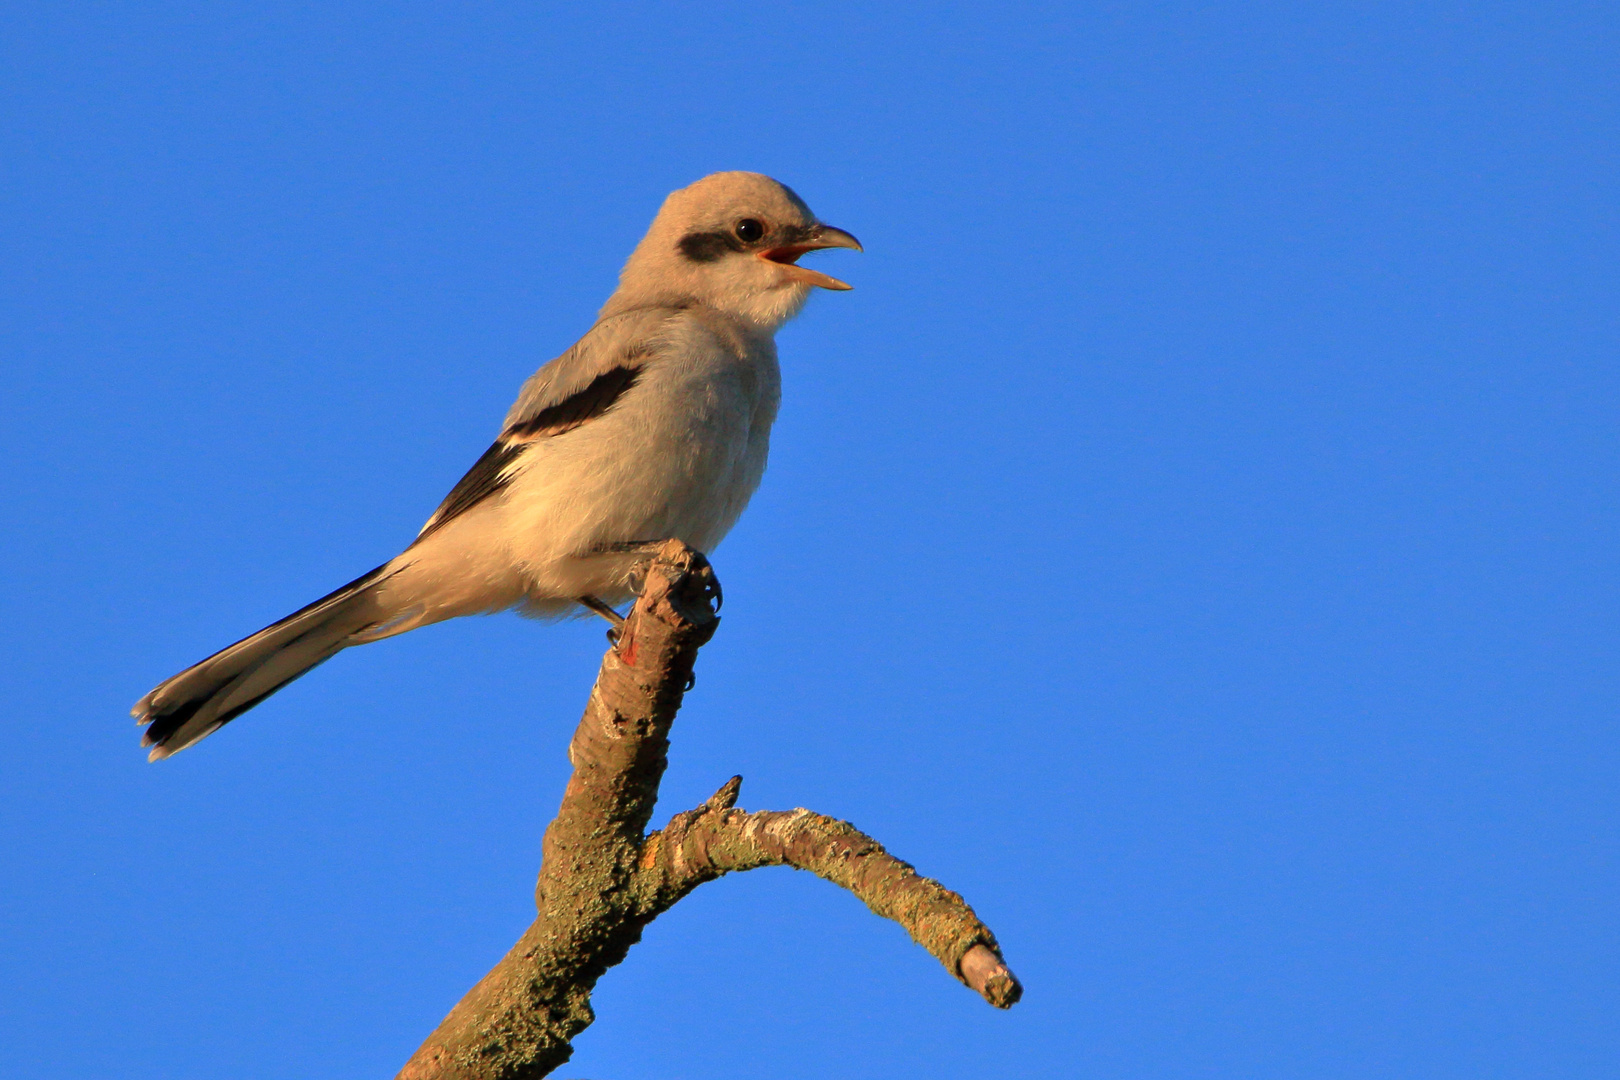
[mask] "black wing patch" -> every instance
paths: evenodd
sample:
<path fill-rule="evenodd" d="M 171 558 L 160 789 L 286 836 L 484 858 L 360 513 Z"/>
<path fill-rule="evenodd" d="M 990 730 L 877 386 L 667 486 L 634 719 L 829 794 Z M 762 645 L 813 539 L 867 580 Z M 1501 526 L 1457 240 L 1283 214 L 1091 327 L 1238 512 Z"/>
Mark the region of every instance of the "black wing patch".
<path fill-rule="evenodd" d="M 526 444 L 509 442 L 503 437 L 490 446 L 467 473 L 456 484 L 423 528 L 415 542 L 419 542 L 430 534 L 482 501 L 504 489 L 509 480 L 504 474 L 506 469 L 526 448 Z"/>
<path fill-rule="evenodd" d="M 503 439 L 535 439 L 563 434 L 605 413 L 634 385 L 643 369 L 635 363 L 625 363 L 597 375 L 587 386 L 560 402 L 540 410 L 531 417 L 512 425 L 503 435 Z M 625 361 L 637 361 L 649 351 L 644 346 L 627 351 Z"/>
<path fill-rule="evenodd" d="M 599 374 L 585 387 L 559 402 L 540 410 L 531 417 L 510 426 L 454 487 L 417 537 L 418 542 L 478 504 L 504 490 L 512 480 L 508 469 L 533 441 L 568 432 L 607 412 L 637 381 L 642 369 L 638 364 L 628 363 Z M 626 361 L 638 360 L 650 350 L 638 347 L 626 352 Z"/>

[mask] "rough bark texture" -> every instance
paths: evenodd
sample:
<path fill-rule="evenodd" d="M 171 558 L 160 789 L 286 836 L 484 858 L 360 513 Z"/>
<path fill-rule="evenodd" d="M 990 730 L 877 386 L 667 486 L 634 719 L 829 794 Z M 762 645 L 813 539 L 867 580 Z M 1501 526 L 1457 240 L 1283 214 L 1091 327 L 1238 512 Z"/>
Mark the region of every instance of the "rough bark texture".
<path fill-rule="evenodd" d="M 536 901 L 539 916 L 509 953 L 462 999 L 399 1073 L 400 1080 L 513 1080 L 543 1077 L 570 1058 L 570 1040 L 594 1020 L 588 999 L 598 978 L 639 940 L 643 927 L 699 885 L 732 871 L 779 864 L 807 870 L 852 891 L 876 913 L 899 922 L 954 975 L 999 1008 L 1016 1002 L 1022 990 L 1003 962 L 993 936 L 958 895 L 920 875 L 851 825 L 804 810 L 748 813 L 734 808 L 742 778 L 734 777 L 701 807 L 676 815 L 662 831 L 645 835 L 667 760 L 669 729 L 691 680 L 696 654 L 719 624 L 712 607 L 720 592 L 705 558 L 673 540 L 654 556 L 641 596 L 605 658 L 569 752 L 574 769 L 557 816 L 545 834 Z"/>

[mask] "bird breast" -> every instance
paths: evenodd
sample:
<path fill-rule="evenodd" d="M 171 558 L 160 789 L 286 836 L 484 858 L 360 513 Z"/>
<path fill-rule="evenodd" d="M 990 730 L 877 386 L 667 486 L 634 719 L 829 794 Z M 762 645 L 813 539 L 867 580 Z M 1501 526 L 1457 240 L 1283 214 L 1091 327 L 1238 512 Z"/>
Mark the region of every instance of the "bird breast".
<path fill-rule="evenodd" d="M 512 554 L 534 577 L 531 595 L 579 589 L 582 563 L 597 563 L 603 576 L 623 575 L 615 566 L 625 562 L 592 556 L 603 545 L 677 537 L 703 552 L 712 550 L 735 523 L 763 475 L 781 385 L 774 346 L 718 334 L 698 320 L 686 317 L 660 335 L 663 340 L 636 383 L 604 415 L 556 437 L 539 440 L 524 454 L 501 506 L 501 532 L 516 547 Z"/>

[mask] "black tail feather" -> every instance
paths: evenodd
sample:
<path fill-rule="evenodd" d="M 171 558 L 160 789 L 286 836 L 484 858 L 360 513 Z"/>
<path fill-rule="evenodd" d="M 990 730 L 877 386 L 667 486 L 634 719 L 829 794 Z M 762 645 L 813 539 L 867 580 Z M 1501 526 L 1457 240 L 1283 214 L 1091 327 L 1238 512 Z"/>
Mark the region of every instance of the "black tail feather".
<path fill-rule="evenodd" d="M 387 575 L 387 563 L 168 679 L 136 704 L 133 713 L 138 721 L 147 725 L 141 745 L 151 747 L 151 760 L 159 760 L 196 742 L 319 665 L 349 643 L 349 637 L 368 623 L 368 611 L 354 612 L 358 600 Z M 229 704 L 230 697 L 277 659 L 289 666 L 283 675 L 245 701 Z"/>

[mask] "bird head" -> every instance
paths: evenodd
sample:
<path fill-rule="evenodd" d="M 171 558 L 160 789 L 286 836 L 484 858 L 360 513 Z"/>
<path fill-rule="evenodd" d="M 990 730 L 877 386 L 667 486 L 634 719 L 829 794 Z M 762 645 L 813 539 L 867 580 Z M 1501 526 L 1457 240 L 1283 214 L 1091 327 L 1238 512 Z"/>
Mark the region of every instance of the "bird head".
<path fill-rule="evenodd" d="M 711 175 L 669 195 L 648 232 L 624 266 L 612 309 L 639 303 L 689 297 L 771 332 L 799 312 L 813 287 L 847 291 L 851 286 L 822 272 L 796 264 L 806 252 L 835 247 L 862 249 L 853 235 L 820 222 L 793 190 L 769 177 L 751 172 L 724 172 Z"/>

